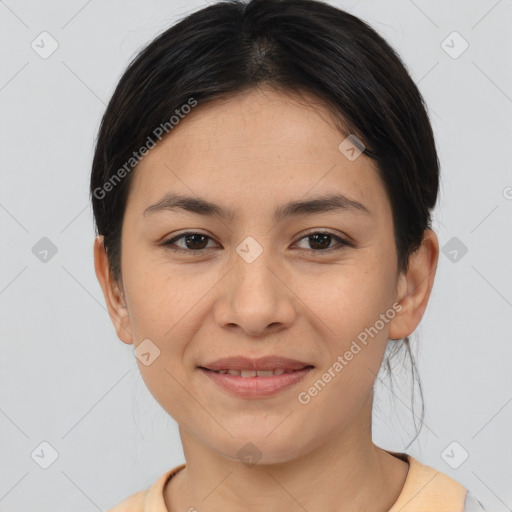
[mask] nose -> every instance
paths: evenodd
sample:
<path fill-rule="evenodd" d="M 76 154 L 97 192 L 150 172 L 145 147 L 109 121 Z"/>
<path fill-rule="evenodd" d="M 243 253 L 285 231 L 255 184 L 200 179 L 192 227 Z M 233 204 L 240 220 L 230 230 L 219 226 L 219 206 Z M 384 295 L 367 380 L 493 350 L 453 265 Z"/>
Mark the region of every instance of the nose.
<path fill-rule="evenodd" d="M 215 310 L 215 320 L 223 328 L 240 331 L 249 336 L 263 336 L 270 333 L 275 333 L 290 327 L 296 319 L 296 305 L 297 300 L 291 288 L 287 285 L 283 271 L 280 272 L 278 264 L 270 258 L 265 250 L 259 257 L 250 263 L 237 255 L 234 259 L 234 266 L 223 281 L 222 293 Z"/>

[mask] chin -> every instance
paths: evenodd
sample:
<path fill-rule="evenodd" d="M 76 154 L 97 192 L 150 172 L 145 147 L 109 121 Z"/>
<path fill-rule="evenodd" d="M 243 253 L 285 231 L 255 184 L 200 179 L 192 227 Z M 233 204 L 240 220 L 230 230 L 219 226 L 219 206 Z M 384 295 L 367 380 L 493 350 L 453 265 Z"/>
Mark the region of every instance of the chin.
<path fill-rule="evenodd" d="M 258 431 L 253 427 L 244 434 L 235 435 L 233 431 L 234 438 L 227 440 L 224 438 L 223 442 L 217 444 L 213 444 L 214 449 L 227 458 L 231 460 L 237 460 L 249 467 L 284 463 L 292 461 L 304 454 L 304 443 L 296 436 L 288 435 L 284 431 L 282 436 L 274 436 L 275 432 L 269 435 L 270 430 Z"/>

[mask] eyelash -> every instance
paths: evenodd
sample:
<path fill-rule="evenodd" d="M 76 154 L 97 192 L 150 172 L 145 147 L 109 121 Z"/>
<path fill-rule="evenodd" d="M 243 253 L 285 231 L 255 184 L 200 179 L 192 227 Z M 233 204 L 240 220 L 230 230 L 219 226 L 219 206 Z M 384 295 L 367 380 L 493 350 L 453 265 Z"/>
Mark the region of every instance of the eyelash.
<path fill-rule="evenodd" d="M 345 247 L 354 247 L 354 244 L 330 232 L 324 231 L 314 231 L 308 233 L 299 239 L 297 242 L 310 237 L 317 234 L 330 236 L 338 241 L 338 247 L 323 249 L 302 249 L 303 252 L 309 255 L 316 256 L 320 256 L 326 253 L 330 253 L 341 250 Z M 187 232 L 161 243 L 165 248 L 177 253 L 186 253 L 195 256 L 203 255 L 206 249 L 200 249 L 196 250 L 179 248 L 174 245 L 176 241 L 191 235 L 201 235 L 212 240 L 212 238 L 200 232 Z"/>

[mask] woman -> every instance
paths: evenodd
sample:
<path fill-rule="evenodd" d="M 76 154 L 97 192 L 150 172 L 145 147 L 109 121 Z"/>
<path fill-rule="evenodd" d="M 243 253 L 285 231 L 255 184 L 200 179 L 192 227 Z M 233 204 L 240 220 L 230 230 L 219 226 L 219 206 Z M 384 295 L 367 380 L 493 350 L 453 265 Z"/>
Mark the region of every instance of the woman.
<path fill-rule="evenodd" d="M 120 340 L 132 344 L 143 379 L 156 400 L 178 422 L 186 463 L 167 471 L 148 489 L 134 493 L 110 511 L 352 510 L 406 512 L 446 512 L 483 510 L 460 483 L 404 453 L 393 453 L 374 445 L 371 434 L 373 387 L 390 340 L 409 350 L 409 337 L 422 319 L 434 281 L 440 247 L 429 218 L 438 194 L 439 166 L 432 130 L 419 92 L 393 49 L 364 22 L 336 8 L 315 0 L 237 0 L 211 5 L 192 14 L 157 37 L 132 62 L 120 80 L 102 120 L 92 168 L 91 191 L 97 234 L 94 250 L 96 273 Z"/>

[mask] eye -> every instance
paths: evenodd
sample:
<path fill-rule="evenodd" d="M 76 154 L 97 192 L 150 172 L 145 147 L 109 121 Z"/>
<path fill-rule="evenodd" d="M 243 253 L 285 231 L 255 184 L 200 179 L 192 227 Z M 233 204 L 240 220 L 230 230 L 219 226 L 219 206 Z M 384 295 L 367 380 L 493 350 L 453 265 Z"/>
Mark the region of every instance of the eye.
<path fill-rule="evenodd" d="M 321 253 L 331 252 L 343 249 L 346 246 L 353 247 L 353 244 L 330 232 L 316 231 L 303 236 L 299 241 L 306 240 L 312 249 L 302 249 L 305 253 L 317 256 Z M 195 232 L 186 232 L 170 239 L 161 244 L 174 252 L 186 253 L 196 255 L 201 255 L 204 250 L 208 248 L 208 241 L 213 239 L 203 233 Z M 339 243 L 333 247 L 331 244 L 334 240 Z M 177 241 L 182 241 L 183 245 L 178 245 Z"/>
<path fill-rule="evenodd" d="M 346 246 L 353 247 L 353 244 L 334 234 L 329 232 L 320 232 L 312 232 L 301 238 L 299 241 L 305 240 L 314 249 L 304 249 L 304 252 L 317 256 L 327 252 L 329 253 L 343 249 Z M 330 243 L 334 240 L 338 241 L 338 245 L 333 247 Z"/>
<path fill-rule="evenodd" d="M 176 252 L 189 253 L 196 253 L 198 256 L 206 247 L 207 241 L 212 239 L 206 235 L 196 232 L 187 232 L 166 241 L 161 244 L 165 247 Z M 179 246 L 175 243 L 183 239 L 185 247 Z"/>

